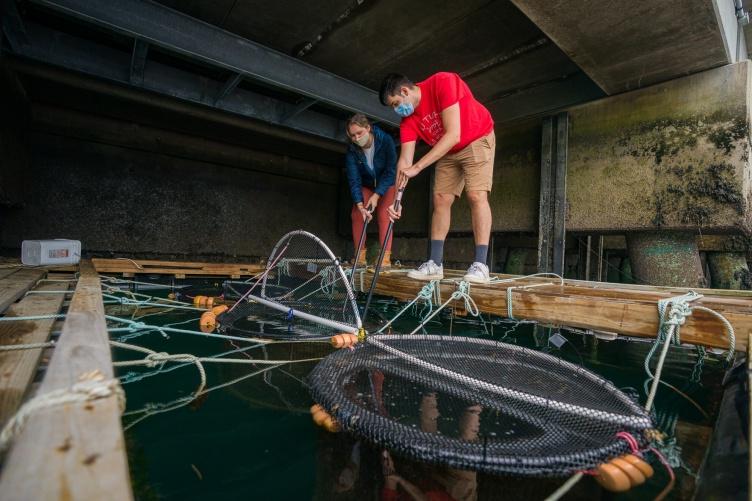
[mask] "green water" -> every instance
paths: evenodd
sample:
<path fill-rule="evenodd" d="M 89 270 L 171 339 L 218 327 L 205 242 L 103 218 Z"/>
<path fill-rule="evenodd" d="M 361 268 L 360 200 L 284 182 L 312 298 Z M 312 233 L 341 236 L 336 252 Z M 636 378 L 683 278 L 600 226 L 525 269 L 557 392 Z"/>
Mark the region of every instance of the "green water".
<path fill-rule="evenodd" d="M 136 499 L 379 499 L 380 469 L 376 451 L 364 446 L 361 451 L 361 473 L 353 490 L 338 494 L 334 487 L 351 454 L 354 441 L 350 437 L 325 433 L 313 425 L 307 408 L 312 404 L 302 380 L 315 363 L 304 363 L 273 369 L 212 392 L 200 401 L 165 413 L 153 414 L 125 432 L 134 491 Z M 429 333 L 491 337 L 546 351 L 602 375 L 627 392 L 639 392 L 641 402 L 645 401 L 643 360 L 651 344 L 623 339 L 608 342 L 564 330 L 560 331 L 568 340 L 559 350 L 548 339 L 558 329 L 535 328 L 530 324 L 515 324 L 487 317 L 485 330 L 477 319 L 445 316 L 428 326 Z M 673 429 L 673 421 L 680 420 L 678 428 L 707 430 L 713 423 L 720 398 L 720 381 L 724 370 L 719 356 L 710 355 L 698 368 L 694 349 L 671 347 L 662 379 L 676 386 L 711 415 L 710 421 L 682 396 L 662 386 L 655 403 L 660 423 Z M 199 383 L 198 371 L 191 364 L 134 381 L 135 374 L 155 373 L 156 369 L 119 369 L 128 399 L 127 412 L 189 396 Z M 170 353 L 190 353 L 203 356 L 217 355 L 249 344 L 175 333 L 167 339 L 155 332 L 126 340 L 127 342 Z M 479 475 L 479 499 L 515 498 L 520 497 L 543 498 L 562 483 L 562 479 L 538 480 L 503 478 Z M 322 357 L 331 351 L 323 342 L 303 345 L 277 344 L 264 349 L 254 348 L 248 352 L 256 358 L 282 359 Z M 204 364 L 209 388 L 250 374 L 259 367 Z M 642 486 L 616 498 L 621 499 L 644 499 L 654 497 L 668 481 L 667 473 L 655 462 L 656 475 Z M 197 330 L 197 313 L 173 313 L 142 318 L 144 322 L 159 326 L 196 318 L 177 327 Z M 600 491 L 589 477 L 580 482 L 569 499 L 599 497 Z M 677 486 L 668 499 L 680 499 L 682 490 L 691 487 L 692 477 L 683 467 L 676 467 Z M 383 297 L 375 302 L 376 310 L 387 319 L 397 313 L 401 306 Z M 682 442 L 675 458 L 691 464 L 693 457 L 702 457 L 702 451 Z M 417 320 L 408 314 L 394 326 L 403 333 L 415 327 Z M 133 312 L 116 306 L 108 309 L 108 314 L 127 317 Z M 141 358 L 138 353 L 115 350 L 116 359 Z M 124 416 L 124 426 L 132 422 L 135 416 Z"/>

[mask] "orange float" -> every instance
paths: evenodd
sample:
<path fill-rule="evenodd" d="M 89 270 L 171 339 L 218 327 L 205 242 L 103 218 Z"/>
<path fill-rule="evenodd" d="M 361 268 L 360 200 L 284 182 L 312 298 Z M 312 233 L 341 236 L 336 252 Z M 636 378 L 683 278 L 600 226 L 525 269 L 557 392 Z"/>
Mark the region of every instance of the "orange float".
<path fill-rule="evenodd" d="M 646 479 L 645 475 L 637 467 L 620 457 L 618 457 L 611 460 L 610 464 L 616 466 L 624 472 L 629 477 L 632 488 L 633 487 L 640 485 L 644 483 Z"/>
<path fill-rule="evenodd" d="M 213 332 L 216 327 L 216 315 L 211 311 L 207 311 L 202 314 L 200 318 L 199 324 L 201 332 L 208 333 Z"/>
<path fill-rule="evenodd" d="M 654 471 L 651 465 L 642 459 L 632 454 L 626 454 L 620 458 L 629 463 L 639 469 L 646 478 L 650 478 L 654 475 Z"/>
<path fill-rule="evenodd" d="M 625 454 L 599 466 L 596 470 L 595 480 L 605 489 L 614 492 L 623 492 L 631 488 L 642 484 L 649 478 L 653 476 L 654 472 L 652 466 L 642 459 L 632 454 Z"/>
<path fill-rule="evenodd" d="M 341 333 L 331 337 L 331 343 L 333 347 L 338 349 L 342 348 L 346 348 L 354 346 L 358 341 L 357 335 L 349 333 Z"/>
<path fill-rule="evenodd" d="M 213 312 L 215 316 L 218 316 L 228 310 L 228 306 L 224 305 L 217 305 L 219 306 L 214 306 L 211 310 L 212 314 Z"/>
<path fill-rule="evenodd" d="M 336 420 L 321 406 L 315 403 L 310 409 L 314 423 L 330 432 L 336 432 L 340 431 L 340 427 Z"/>
<path fill-rule="evenodd" d="M 605 489 L 614 492 L 625 492 L 631 488 L 631 483 L 630 479 L 626 473 L 618 467 L 610 463 L 605 463 L 598 466 L 596 470 L 595 480 Z"/>

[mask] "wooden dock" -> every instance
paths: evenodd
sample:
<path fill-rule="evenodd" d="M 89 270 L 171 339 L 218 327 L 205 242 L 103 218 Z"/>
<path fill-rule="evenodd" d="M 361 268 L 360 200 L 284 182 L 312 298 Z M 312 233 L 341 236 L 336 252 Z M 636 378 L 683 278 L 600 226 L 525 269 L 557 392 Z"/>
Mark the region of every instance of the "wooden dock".
<path fill-rule="evenodd" d="M 53 274 L 42 268 L 9 267 L 0 269 L 0 312 L 7 316 L 56 315 L 65 309 L 65 298 L 71 299 L 64 322 L 49 320 L 6 322 L 0 323 L 0 345 L 48 342 L 54 325 L 62 324 L 62 331 L 38 389 L 32 383 L 42 357 L 42 349 L 0 352 L 0 425 L 4 425 L 16 412 L 24 401 L 59 390 L 69 389 L 86 375 L 99 374 L 105 381 L 114 377 L 99 277 L 90 262 L 84 260 L 80 267 L 80 276 L 72 296 L 55 293 L 68 290 L 72 275 Z M 118 400 L 114 394 L 97 400 L 53 406 L 32 413 L 13 441 L 5 457 L 0 478 L 0 498 L 6 500 L 51 499 L 97 499 L 130 500 L 132 495 Z M 26 295 L 29 290 L 53 293 Z M 47 277 L 63 281 L 38 281 Z"/>
<path fill-rule="evenodd" d="M 512 275 L 492 274 L 500 280 L 516 280 L 484 285 L 472 285 L 470 292 L 481 312 L 508 317 L 507 289 L 511 288 L 513 318 L 521 320 L 533 320 L 549 325 L 567 326 L 637 337 L 656 337 L 659 323 L 657 305 L 658 300 L 685 294 L 689 289 L 568 280 L 562 286 L 557 278 L 540 277 L 526 278 Z M 739 291 L 704 289 L 693 289 L 705 297 L 692 303 L 710 308 L 726 317 L 734 328 L 736 337 L 736 350 L 745 350 L 748 337 L 752 332 L 752 291 Z M 723 326 L 717 318 L 703 311 L 696 311 L 681 328 L 681 340 L 688 343 L 723 349 L 729 348 L 729 341 Z M 406 270 L 394 269 L 380 274 L 375 289 L 375 293 L 406 301 L 414 298 L 426 283 L 407 278 Z M 456 290 L 464 272 L 455 270 L 445 270 L 445 279 L 440 283 L 441 296 L 445 301 Z M 363 287 L 367 290 L 374 274 L 369 270 L 363 277 Z M 356 288 L 360 288 L 360 280 L 356 277 Z"/>

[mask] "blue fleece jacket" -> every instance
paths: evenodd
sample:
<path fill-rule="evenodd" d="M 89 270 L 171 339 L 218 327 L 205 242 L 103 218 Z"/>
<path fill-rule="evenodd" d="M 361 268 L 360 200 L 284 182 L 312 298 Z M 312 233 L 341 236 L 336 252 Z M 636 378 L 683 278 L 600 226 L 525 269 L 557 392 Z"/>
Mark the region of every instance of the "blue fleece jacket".
<path fill-rule="evenodd" d="M 375 125 L 371 125 L 374 136 L 374 144 L 375 148 L 373 160 L 374 173 L 368 165 L 366 157 L 361 147 L 351 143 L 346 154 L 346 172 L 349 183 L 353 204 L 364 202 L 361 187 L 366 186 L 372 189 L 381 196 L 395 183 L 397 158 L 394 141 L 390 136 Z"/>

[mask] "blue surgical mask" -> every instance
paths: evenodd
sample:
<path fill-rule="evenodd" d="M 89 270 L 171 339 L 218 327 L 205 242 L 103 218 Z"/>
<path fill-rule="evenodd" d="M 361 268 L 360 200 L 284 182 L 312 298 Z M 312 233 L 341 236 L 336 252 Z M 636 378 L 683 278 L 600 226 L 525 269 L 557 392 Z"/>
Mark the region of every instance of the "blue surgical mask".
<path fill-rule="evenodd" d="M 403 118 L 410 116 L 414 113 L 414 108 L 413 104 L 405 101 L 404 101 L 393 108 L 394 112 L 399 116 Z"/>

